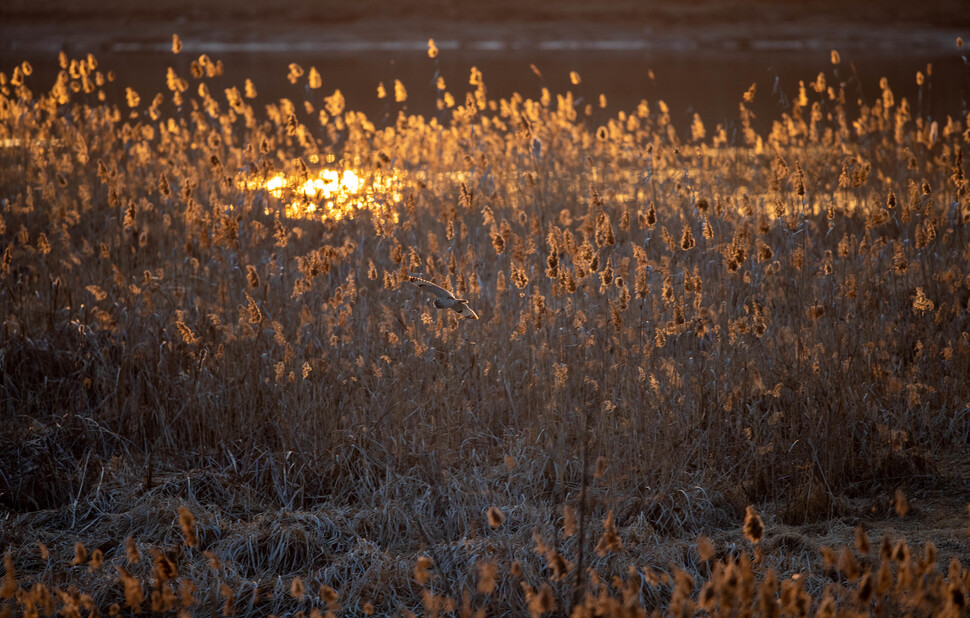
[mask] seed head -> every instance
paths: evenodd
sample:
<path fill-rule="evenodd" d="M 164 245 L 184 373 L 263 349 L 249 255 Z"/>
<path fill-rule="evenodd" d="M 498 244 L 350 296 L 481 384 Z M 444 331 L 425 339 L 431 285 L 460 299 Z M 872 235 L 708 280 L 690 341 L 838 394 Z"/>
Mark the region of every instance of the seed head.
<path fill-rule="evenodd" d="M 715 554 L 715 550 L 714 546 L 711 542 L 705 535 L 702 535 L 697 539 L 696 546 L 700 559 L 705 562 L 711 561 Z"/>
<path fill-rule="evenodd" d="M 195 532 L 195 520 L 194 516 L 189 509 L 184 506 L 180 506 L 178 510 L 178 518 L 187 547 L 194 547 L 198 545 L 198 539 Z"/>
<path fill-rule="evenodd" d="M 304 584 L 301 578 L 297 576 L 292 580 L 290 589 L 290 593 L 293 598 L 299 601 L 303 600 L 305 593 L 305 589 Z"/>
<path fill-rule="evenodd" d="M 418 584 L 425 585 L 430 580 L 431 574 L 430 569 L 434 566 L 434 562 L 429 556 L 420 556 L 418 559 L 414 569 L 414 576 L 415 580 Z"/>
<path fill-rule="evenodd" d="M 598 556 L 602 557 L 612 552 L 620 551 L 623 545 L 614 523 L 614 512 L 610 510 L 603 523 L 604 531 L 597 543 L 595 550 Z"/>
<path fill-rule="evenodd" d="M 477 591 L 482 594 L 491 594 L 495 589 L 498 577 L 498 567 L 494 561 L 481 561 L 476 564 L 479 576 L 479 580 L 477 586 Z"/>
<path fill-rule="evenodd" d="M 330 610 L 335 611 L 339 609 L 339 595 L 333 588 L 325 584 L 322 584 L 319 593 L 320 597 L 327 605 Z"/>
<path fill-rule="evenodd" d="M 505 519 L 504 513 L 497 507 L 493 505 L 488 508 L 487 513 L 488 520 L 490 528 L 497 528 L 503 524 Z"/>
<path fill-rule="evenodd" d="M 746 509 L 743 531 L 745 536 L 751 543 L 756 544 L 760 542 L 763 536 L 764 530 L 764 525 L 760 516 L 753 507 L 749 505 Z"/>
<path fill-rule="evenodd" d="M 895 492 L 894 501 L 894 507 L 896 512 L 899 517 L 904 517 L 908 514 L 909 508 L 909 504 L 904 492 L 901 488 L 897 488 Z"/>
<path fill-rule="evenodd" d="M 9 550 L 4 557 L 5 574 L 2 585 L 0 585 L 0 599 L 9 599 L 14 597 L 18 589 L 17 577 L 15 571 L 13 558 Z"/>
<path fill-rule="evenodd" d="M 568 504 L 563 507 L 564 514 L 563 527 L 563 533 L 565 537 L 573 537 L 578 531 L 578 524 L 575 509 Z"/>
<path fill-rule="evenodd" d="M 695 241 L 689 224 L 685 224 L 683 231 L 681 242 L 681 249 L 685 251 L 689 250 L 695 246 Z"/>
<path fill-rule="evenodd" d="M 855 536 L 856 547 L 861 554 L 868 554 L 870 550 L 870 544 L 868 536 L 862 526 L 856 526 L 854 530 Z"/>

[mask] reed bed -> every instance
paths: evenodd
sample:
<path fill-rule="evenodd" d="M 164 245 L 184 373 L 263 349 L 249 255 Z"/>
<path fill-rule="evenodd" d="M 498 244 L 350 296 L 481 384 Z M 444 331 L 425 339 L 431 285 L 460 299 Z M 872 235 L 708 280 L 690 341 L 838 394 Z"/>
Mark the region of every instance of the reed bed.
<path fill-rule="evenodd" d="M 0 75 L 0 415 L 0 545 L 8 553 L 0 612 L 244 614 L 522 614 L 620 615 L 713 613 L 964 612 L 969 576 L 954 558 L 967 553 L 963 534 L 917 551 L 891 535 L 870 545 L 863 529 L 837 552 L 788 528 L 908 515 L 908 496 L 965 469 L 970 429 L 970 201 L 964 152 L 970 142 L 970 115 L 929 119 L 882 80 L 877 98 L 865 100 L 861 82 L 833 51 L 830 65 L 802 85 L 788 109 L 761 132 L 749 108 L 758 90 L 739 93 L 738 119 L 711 127 L 696 115 L 688 133 L 676 131 L 662 99 L 615 113 L 573 74 L 574 91 L 494 100 L 474 67 L 467 84 L 434 83 L 439 109 L 427 117 L 406 112 L 408 84 L 379 84 L 375 92 L 398 114 L 382 127 L 352 109 L 316 69 L 290 65 L 294 98 L 262 102 L 252 81 L 215 91 L 223 63 L 203 55 L 148 95 L 125 88 L 92 56 L 62 59 L 55 85 L 33 85 L 29 62 Z M 429 307 L 409 276 L 430 280 L 469 300 L 479 321 Z M 916 76 L 921 95 L 933 83 L 930 67 Z"/>

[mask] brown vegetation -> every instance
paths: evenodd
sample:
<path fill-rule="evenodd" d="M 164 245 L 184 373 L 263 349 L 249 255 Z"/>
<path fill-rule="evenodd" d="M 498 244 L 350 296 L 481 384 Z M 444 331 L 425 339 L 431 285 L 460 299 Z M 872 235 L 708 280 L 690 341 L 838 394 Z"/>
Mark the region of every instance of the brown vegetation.
<path fill-rule="evenodd" d="M 877 548 L 822 552 L 828 571 L 795 575 L 820 563 L 788 555 L 772 527 L 842 517 L 912 515 L 906 491 L 947 475 L 943 464 L 965 463 L 970 423 L 970 204 L 963 152 L 970 141 L 970 118 L 927 119 L 882 82 L 880 97 L 850 112 L 859 84 L 835 62 L 806 85 L 766 136 L 753 130 L 745 92 L 736 126 L 707 126 L 696 117 L 690 136 L 676 134 L 663 101 L 646 102 L 595 127 L 596 109 L 568 93 L 493 100 L 475 68 L 468 87 L 437 81 L 439 112 L 433 119 L 403 114 L 385 128 L 346 108 L 339 91 L 322 97 L 319 73 L 292 65 L 289 76 L 308 96 L 255 108 L 256 84 L 210 92 L 222 64 L 202 56 L 158 94 L 123 93 L 93 58 L 68 59 L 54 88 L 35 94 L 27 63 L 0 77 L 0 416 L 0 547 L 9 548 L 2 607 L 187 609 L 205 613 L 462 611 L 594 611 L 754 607 L 763 613 L 929 607 L 961 611 L 968 578 L 958 561 L 941 577 L 934 547 L 917 554 L 893 537 Z M 480 321 L 432 309 L 406 280 L 418 274 L 474 304 Z M 696 535 L 727 529 L 737 533 L 693 548 Z M 387 84 L 381 94 L 405 102 L 404 84 Z M 963 539 L 941 553 L 959 556 Z M 606 97 L 584 97 L 607 110 Z"/>

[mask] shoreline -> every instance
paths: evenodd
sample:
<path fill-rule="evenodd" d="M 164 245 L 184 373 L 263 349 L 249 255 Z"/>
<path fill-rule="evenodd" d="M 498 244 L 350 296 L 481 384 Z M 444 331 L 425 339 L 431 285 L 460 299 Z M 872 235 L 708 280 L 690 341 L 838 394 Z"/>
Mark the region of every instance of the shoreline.
<path fill-rule="evenodd" d="M 614 52 L 766 53 L 832 50 L 879 54 L 956 52 L 955 37 L 969 34 L 955 27 L 832 24 L 823 21 L 773 24 L 757 33 L 738 23 L 689 24 L 639 23 L 579 23 L 568 21 L 539 22 L 475 23 L 412 19 L 396 22 L 374 18 L 351 23 L 232 20 L 210 22 L 195 20 L 145 20 L 137 17 L 114 20 L 97 18 L 82 20 L 83 29 L 75 22 L 6 19 L 0 23 L 0 55 L 56 53 L 63 49 L 120 52 L 163 52 L 171 50 L 171 34 L 178 33 L 183 41 L 183 54 L 288 51 L 322 53 L 423 52 L 430 37 L 442 51 L 513 52 L 520 50 Z"/>

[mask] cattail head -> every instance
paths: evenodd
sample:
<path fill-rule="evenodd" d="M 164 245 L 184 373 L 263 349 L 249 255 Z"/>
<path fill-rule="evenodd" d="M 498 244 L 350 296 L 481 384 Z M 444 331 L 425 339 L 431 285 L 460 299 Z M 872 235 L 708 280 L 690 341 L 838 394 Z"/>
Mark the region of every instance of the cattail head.
<path fill-rule="evenodd" d="M 71 564 L 76 566 L 82 564 L 86 561 L 88 556 L 88 552 L 86 548 L 82 542 L 77 542 L 75 545 L 75 556 Z"/>
<path fill-rule="evenodd" d="M 597 554 L 602 557 L 610 553 L 620 551 L 623 545 L 614 523 L 614 512 L 610 510 L 603 523 L 604 531 L 597 543 L 595 550 Z"/>
<path fill-rule="evenodd" d="M 4 562 L 5 572 L 3 582 L 0 586 L 0 599 L 12 599 L 17 592 L 18 588 L 17 578 L 13 558 L 9 550 L 4 557 Z"/>
<path fill-rule="evenodd" d="M 557 363 L 553 365 L 553 384 L 554 390 L 561 390 L 565 388 L 568 376 L 568 365 L 565 363 Z"/>
<path fill-rule="evenodd" d="M 843 546 L 838 553 L 838 568 L 848 579 L 853 581 L 859 577 L 861 569 L 859 564 L 855 557 L 849 549 Z"/>
<path fill-rule="evenodd" d="M 333 588 L 325 584 L 322 584 L 320 590 L 319 596 L 326 604 L 329 609 L 336 612 L 339 608 L 339 595 Z"/>
<path fill-rule="evenodd" d="M 102 550 L 100 548 L 96 548 L 91 552 L 91 556 L 89 562 L 89 572 L 93 572 L 101 567 L 103 563 L 103 558 L 104 558 Z"/>
<path fill-rule="evenodd" d="M 224 603 L 222 609 L 222 614 L 225 616 L 232 616 L 235 612 L 235 594 L 231 587 L 224 583 L 219 585 L 219 593 L 224 599 Z"/>
<path fill-rule="evenodd" d="M 194 547 L 198 545 L 198 539 L 195 532 L 195 520 L 194 516 L 189 509 L 184 506 L 180 506 L 178 510 L 178 519 L 185 541 L 187 547 Z"/>
<path fill-rule="evenodd" d="M 578 531 L 578 524 L 575 509 L 568 504 L 563 507 L 564 516 L 563 523 L 563 535 L 568 538 L 575 535 Z"/>
<path fill-rule="evenodd" d="M 760 542 L 764 533 L 764 525 L 760 516 L 756 511 L 753 506 L 749 505 L 746 509 L 743 531 L 745 536 L 751 543 L 756 544 Z"/>
<path fill-rule="evenodd" d="M 854 530 L 856 547 L 861 554 L 868 554 L 870 550 L 870 544 L 868 536 L 862 526 L 856 526 Z"/>
<path fill-rule="evenodd" d="M 290 588 L 290 593 L 293 598 L 299 601 L 302 601 L 305 595 L 305 587 L 302 579 L 298 576 L 293 578 Z"/>
<path fill-rule="evenodd" d="M 600 291 L 602 293 L 608 290 L 614 279 L 614 270 L 612 262 L 612 258 L 607 258 L 607 263 L 600 273 L 601 285 Z"/>
<path fill-rule="evenodd" d="M 556 607 L 555 597 L 551 586 L 545 582 L 541 585 L 538 591 L 533 590 L 524 580 L 521 584 L 525 594 L 530 614 L 533 618 L 537 618 L 547 613 L 554 611 Z"/>
<path fill-rule="evenodd" d="M 893 548 L 892 557 L 896 562 L 900 563 L 909 562 L 911 554 L 908 545 L 904 539 L 900 539 Z"/>
<path fill-rule="evenodd" d="M 715 556 L 715 547 L 706 535 L 701 535 L 696 542 L 696 548 L 701 561 L 708 562 Z"/>
<path fill-rule="evenodd" d="M 488 508 L 487 513 L 488 523 L 491 528 L 497 528 L 503 524 L 505 519 L 504 513 L 496 506 L 493 505 Z"/>
<path fill-rule="evenodd" d="M 173 579 L 178 576 L 178 571 L 174 562 L 166 555 L 157 549 L 152 549 L 151 552 L 153 560 L 153 568 L 152 572 L 154 577 L 159 581 L 168 581 Z"/>
<path fill-rule="evenodd" d="M 476 565 L 479 577 L 477 587 L 477 591 L 481 594 L 487 595 L 492 593 L 496 587 L 498 576 L 498 567 L 495 562 L 490 561 L 479 561 Z"/>
<path fill-rule="evenodd" d="M 620 230 L 627 233 L 630 229 L 630 214 L 628 209 L 624 209 L 621 214 L 618 224 Z"/>
<path fill-rule="evenodd" d="M 933 311 L 935 304 L 925 294 L 922 287 L 917 287 L 913 303 L 913 308 L 918 314 Z M 905 510 L 908 510 L 908 504 L 905 503 L 905 497 L 899 488 L 896 493 L 897 503 L 897 511 L 901 516 L 905 516 Z M 904 511 L 900 512 L 900 504 L 906 504 Z M 902 501 L 899 500 L 902 496 Z"/>
<path fill-rule="evenodd" d="M 140 562 L 140 553 L 133 537 L 128 537 L 126 541 L 126 556 L 129 564 L 135 564 Z"/>
<path fill-rule="evenodd" d="M 126 606 L 131 608 L 139 613 L 144 601 L 144 591 L 141 582 L 127 571 L 124 567 L 117 565 L 116 568 L 124 588 Z"/>
<path fill-rule="evenodd" d="M 254 299 L 247 293 L 245 293 L 248 304 L 248 313 L 249 323 L 254 325 L 262 323 L 263 315 L 261 310 Z"/>
<path fill-rule="evenodd" d="M 209 550 L 205 550 L 202 554 L 206 557 L 209 568 L 215 571 L 221 570 L 222 566 L 221 561 L 216 554 Z"/>
<path fill-rule="evenodd" d="M 48 255 L 51 251 L 51 246 L 45 233 L 41 232 L 37 239 L 37 251 L 42 255 Z"/>
<path fill-rule="evenodd" d="M 490 234 L 491 239 L 493 248 L 497 255 L 501 255 L 504 251 L 505 247 L 505 239 L 503 235 L 493 230 Z"/>
<path fill-rule="evenodd" d="M 637 267 L 635 274 L 635 283 L 634 288 L 636 297 L 642 299 L 647 297 L 650 291 L 649 283 L 647 277 L 647 265 L 641 265 Z"/>
<path fill-rule="evenodd" d="M 429 556 L 419 556 L 414 569 L 414 577 L 416 582 L 421 585 L 427 584 L 431 577 L 431 569 L 435 563 Z"/>
<path fill-rule="evenodd" d="M 565 291 L 569 294 L 574 294 L 577 290 L 577 284 L 572 272 L 567 268 L 560 268 L 560 283 Z"/>
<path fill-rule="evenodd" d="M 595 232 L 595 241 L 598 247 L 610 246 L 615 244 L 615 236 L 610 218 L 606 213 L 601 211 L 597 217 Z"/>
<path fill-rule="evenodd" d="M 556 279 L 559 277 L 559 257 L 557 253 L 553 252 L 547 256 L 547 267 L 545 273 L 547 278 Z"/>
<path fill-rule="evenodd" d="M 757 254 L 757 258 L 758 262 L 762 262 L 767 261 L 772 259 L 773 255 L 773 251 L 771 247 L 767 244 L 759 241 Z"/>
<path fill-rule="evenodd" d="M 819 606 L 816 613 L 816 618 L 834 618 L 836 614 L 836 606 L 834 598 L 830 594 L 826 594 Z"/>
<path fill-rule="evenodd" d="M 768 569 L 764 579 L 758 591 L 758 595 L 759 605 L 763 616 L 778 616 L 779 610 L 777 597 L 778 589 L 778 578 L 774 569 Z"/>
<path fill-rule="evenodd" d="M 680 245 L 682 250 L 686 251 L 692 249 L 695 245 L 695 241 L 689 224 L 685 224 L 683 230 L 681 241 Z"/>

